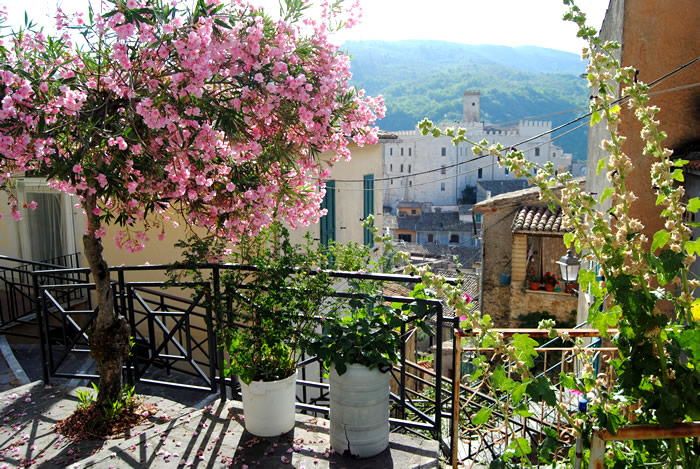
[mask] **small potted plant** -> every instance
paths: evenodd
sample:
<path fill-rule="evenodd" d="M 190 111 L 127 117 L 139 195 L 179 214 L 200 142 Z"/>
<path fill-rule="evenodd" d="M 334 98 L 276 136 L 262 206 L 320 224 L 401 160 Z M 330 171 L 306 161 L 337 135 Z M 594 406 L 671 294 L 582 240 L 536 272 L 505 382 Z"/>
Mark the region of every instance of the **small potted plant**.
<path fill-rule="evenodd" d="M 381 281 L 353 279 L 349 283 L 348 293 L 352 295 L 346 302 L 341 302 L 331 315 L 325 317 L 322 334 L 307 349 L 329 370 L 330 392 L 330 445 L 336 452 L 361 457 L 371 457 L 381 452 L 388 446 L 389 424 L 390 368 L 399 360 L 398 353 L 402 338 L 400 334 L 401 326 L 411 321 L 428 335 L 432 332 L 423 320 L 428 308 L 421 309 L 418 304 L 389 304 L 384 300 Z M 391 248 L 391 235 L 374 239 L 385 243 L 383 255 L 375 261 L 370 260 L 370 248 L 352 243 L 347 245 L 334 245 L 330 248 L 339 270 L 348 270 L 344 262 L 350 262 L 352 270 L 372 272 L 383 272 L 393 264 L 397 253 Z M 413 298 L 427 298 L 423 287 L 419 283 L 412 292 Z M 371 226 L 371 216 L 365 227 Z"/>
<path fill-rule="evenodd" d="M 222 279 L 232 305 L 227 323 L 222 332 L 228 354 L 228 374 L 238 376 L 241 386 L 246 430 L 258 436 L 275 436 L 291 430 L 295 423 L 296 379 L 297 365 L 317 328 L 317 319 L 324 301 L 333 294 L 332 284 L 327 272 L 318 268 L 327 263 L 324 251 L 307 236 L 306 245 L 295 246 L 290 243 L 287 229 L 276 223 L 241 249 L 234 259 L 242 263 L 256 266 L 251 278 L 240 269 Z"/>
<path fill-rule="evenodd" d="M 534 268 L 531 268 L 527 276 L 527 280 L 529 285 L 530 290 L 539 290 L 540 286 L 540 282 L 538 278 L 535 276 L 535 272 Z"/>
<path fill-rule="evenodd" d="M 316 333 L 319 312 L 324 301 L 334 293 L 328 272 L 318 269 L 327 263 L 324 251 L 307 236 L 305 245 L 291 245 L 288 230 L 276 222 L 256 237 L 241 241 L 235 254 L 230 255 L 236 268 L 222 269 L 221 279 L 222 293 L 213 295 L 211 306 L 216 316 L 215 326 L 222 345 L 227 353 L 226 369 L 222 372 L 227 376 L 237 376 L 241 387 L 246 430 L 257 436 L 267 437 L 280 435 L 293 429 L 295 422 L 296 384 L 296 370 L 308 343 Z M 202 260 L 202 256 L 211 256 L 212 246 L 198 242 L 200 247 L 184 252 L 189 261 Z M 202 275 L 194 272 L 195 279 Z"/>
<path fill-rule="evenodd" d="M 554 290 L 558 282 L 555 276 L 550 273 L 551 272 L 546 272 L 544 276 L 543 277 L 543 281 L 545 286 L 545 290 L 549 292 L 555 291 Z"/>

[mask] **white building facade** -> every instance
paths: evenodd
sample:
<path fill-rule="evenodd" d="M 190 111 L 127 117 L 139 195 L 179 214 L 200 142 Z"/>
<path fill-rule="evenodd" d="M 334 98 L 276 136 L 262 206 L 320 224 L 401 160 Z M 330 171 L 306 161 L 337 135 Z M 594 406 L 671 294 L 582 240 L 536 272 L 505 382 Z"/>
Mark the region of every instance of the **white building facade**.
<path fill-rule="evenodd" d="M 474 186 L 480 181 L 515 179 L 505 168 L 499 167 L 495 156 L 474 155 L 470 144 L 462 143 L 457 146 L 453 145 L 450 137 L 435 138 L 429 135 L 425 136 L 416 130 L 393 132 L 399 138 L 384 145 L 384 205 L 395 209 L 399 201 L 431 202 L 436 206 L 450 207 L 458 204 L 467 185 Z M 463 122 L 456 122 L 451 126 L 465 128 L 468 140 L 478 142 L 484 139 L 491 143 L 501 143 L 506 149 L 514 146 L 525 153 L 526 158 L 541 164 L 551 160 L 558 171 L 567 171 L 571 168 L 572 155 L 550 141 L 551 121 L 520 121 L 517 126 L 498 128 L 486 125 L 480 121 L 480 92 L 468 91 L 464 94 Z M 544 133 L 546 134 L 523 144 L 519 142 Z"/>

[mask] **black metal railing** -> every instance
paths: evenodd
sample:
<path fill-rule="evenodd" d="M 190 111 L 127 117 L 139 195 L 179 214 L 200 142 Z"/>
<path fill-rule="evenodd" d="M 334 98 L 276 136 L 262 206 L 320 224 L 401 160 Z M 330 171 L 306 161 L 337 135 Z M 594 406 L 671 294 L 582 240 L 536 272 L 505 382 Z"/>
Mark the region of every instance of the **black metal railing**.
<path fill-rule="evenodd" d="M 219 299 L 229 304 L 220 277 L 225 270 L 251 268 L 247 266 L 210 264 L 199 266 L 202 277 L 210 280 L 198 283 L 166 281 L 167 265 L 110 267 L 115 309 L 128 320 L 134 344 L 125 371 L 127 382 L 154 386 L 166 386 L 209 393 L 218 392 L 223 400 L 229 395 L 239 398 L 238 382 L 223 373 L 224 352 L 217 339 L 210 295 L 222 295 Z M 25 263 L 36 270 L 19 267 L 18 259 L 2 258 L 18 265 L 0 268 L 0 278 L 5 278 L 9 288 L 19 289 L 28 300 L 27 313 L 35 312 L 38 326 L 34 335 L 40 340 L 43 377 L 47 383 L 53 378 L 98 379 L 90 355 L 89 335 L 98 312 L 92 301 L 95 286 L 90 282 L 89 268 L 59 267 L 53 264 Z M 417 370 L 414 356 L 408 356 L 406 340 L 402 342 L 399 362 L 392 369 L 392 431 L 404 432 L 439 440 L 445 452 L 450 448 L 445 419 L 451 419 L 452 382 L 443 378 L 442 367 L 452 368 L 454 364 L 443 364 L 442 343 L 454 338 L 442 331 L 455 327 L 455 318 L 443 316 L 443 306 L 441 301 L 397 296 L 384 296 L 386 301 L 394 303 L 425 302 L 435 328 L 434 349 L 434 371 Z M 300 366 L 297 401 L 298 412 L 327 415 L 329 386 L 316 357 L 305 357 Z M 418 278 L 404 275 L 343 272 L 329 272 L 334 279 L 364 279 L 387 283 L 392 282 L 412 286 L 419 282 Z M 410 336 L 411 324 L 406 324 L 401 331 L 403 337 Z M 335 292 L 339 299 L 348 293 Z M 11 276 L 22 271 L 26 277 Z M 420 382 L 420 387 L 406 384 Z"/>
<path fill-rule="evenodd" d="M 39 262 L 30 261 L 6 256 L 0 256 L 0 327 L 4 334 L 35 338 L 36 334 L 24 332 L 13 327 L 20 323 L 34 323 L 38 306 L 35 279 L 39 284 L 46 283 L 69 285 L 85 283 L 89 280 L 87 274 L 74 272 L 70 273 L 64 272 L 68 269 L 74 269 L 80 266 L 80 253 L 75 253 Z M 72 305 L 91 301 L 80 294 L 80 288 L 69 288 L 63 290 L 58 300 L 61 304 Z"/>
<path fill-rule="evenodd" d="M 548 436 L 556 435 L 557 447 L 550 453 L 553 459 L 560 460 L 575 443 L 574 431 L 560 413 L 561 408 L 573 413 L 578 407 L 577 396 L 562 386 L 559 379 L 560 373 L 578 372 L 583 366 L 573 341 L 564 341 L 559 337 L 547 341 L 549 331 L 536 329 L 497 329 L 505 337 L 511 337 L 515 334 L 526 335 L 542 342 L 534 349 L 538 354 L 530 371 L 535 378 L 547 377 L 554 386 L 556 397 L 560 407 L 549 405 L 544 401 L 538 402 L 528 401 L 527 406 L 530 414 L 522 415 L 512 412 L 510 407 L 511 397 L 510 392 L 492 392 L 484 379 L 471 380 L 472 369 L 470 361 L 478 355 L 485 355 L 490 362 L 498 362 L 503 356 L 489 348 L 478 348 L 468 342 L 478 333 L 473 331 L 456 331 L 457 344 L 454 361 L 462 364 L 455 369 L 455 379 L 461 384 L 453 389 L 453 425 L 451 433 L 451 460 L 454 468 L 466 463 L 487 465 L 502 455 L 512 438 L 523 437 L 534 447 Z M 591 342 L 582 348 L 592 362 L 599 380 L 604 379 L 609 387 L 614 379 L 614 371 L 610 361 L 618 355 L 616 347 L 603 347 L 599 331 L 585 327 L 585 322 L 572 329 L 559 329 L 571 338 L 585 338 Z M 491 409 L 491 417 L 487 423 L 473 424 L 472 419 L 481 409 Z M 502 367 L 509 375 L 511 363 L 505 362 Z"/>

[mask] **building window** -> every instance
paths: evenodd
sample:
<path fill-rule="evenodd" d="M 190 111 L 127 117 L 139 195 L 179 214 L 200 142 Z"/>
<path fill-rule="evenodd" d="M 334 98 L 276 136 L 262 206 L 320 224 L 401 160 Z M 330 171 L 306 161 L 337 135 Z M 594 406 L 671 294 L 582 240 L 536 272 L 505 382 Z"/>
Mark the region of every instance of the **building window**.
<path fill-rule="evenodd" d="M 416 214 L 416 210 L 414 209 L 412 209 L 411 212 L 412 215 L 415 215 Z"/>
<path fill-rule="evenodd" d="M 412 240 L 412 235 L 407 233 L 405 234 L 401 233 L 403 234 L 398 234 L 398 240 L 400 241 L 409 242 L 409 244 Z"/>
<path fill-rule="evenodd" d="M 455 234 L 451 234 L 449 239 L 449 243 L 454 244 L 459 244 L 459 235 Z"/>
<path fill-rule="evenodd" d="M 441 191 L 445 191 L 445 183 L 441 183 Z"/>
<path fill-rule="evenodd" d="M 441 174 L 444 175 L 446 174 L 446 167 L 447 166 L 443 165 L 441 167 Z"/>
<path fill-rule="evenodd" d="M 509 172 L 508 168 L 504 168 L 505 174 L 506 175 L 510 174 L 509 173 Z"/>
<path fill-rule="evenodd" d="M 409 186 L 412 186 L 412 181 L 409 181 Z"/>
<path fill-rule="evenodd" d="M 330 180 L 326 182 L 326 193 L 321 204 L 321 209 L 326 209 L 328 213 L 319 219 L 320 229 L 320 241 L 322 244 L 327 246 L 329 242 L 336 239 L 336 213 L 335 180 Z"/>
<path fill-rule="evenodd" d="M 404 154 L 404 150 L 403 146 L 400 150 L 400 155 L 403 156 Z"/>
<path fill-rule="evenodd" d="M 482 179 L 483 175 L 483 169 L 481 168 L 478 169 L 477 177 L 478 179 Z"/>
<path fill-rule="evenodd" d="M 393 172 L 393 164 L 390 164 L 390 172 Z"/>
<path fill-rule="evenodd" d="M 393 185 L 394 182 L 393 181 L 395 180 L 391 179 L 390 180 L 390 185 Z"/>
<path fill-rule="evenodd" d="M 535 156 L 540 156 L 540 148 L 538 147 L 536 148 L 535 149 Z"/>
<path fill-rule="evenodd" d="M 427 241 L 430 243 L 434 242 L 434 234 L 432 233 L 428 233 L 427 236 Z"/>
<path fill-rule="evenodd" d="M 556 156 L 556 152 L 552 152 L 554 153 L 552 155 L 554 159 Z"/>
<path fill-rule="evenodd" d="M 476 223 L 481 223 L 482 219 L 482 215 L 481 214 L 477 214 L 476 213 L 475 218 Z"/>
<path fill-rule="evenodd" d="M 446 156 L 446 147 L 441 147 L 441 156 Z"/>
<path fill-rule="evenodd" d="M 411 171 L 411 164 L 409 164 L 408 167 L 408 172 L 410 175 Z"/>
<path fill-rule="evenodd" d="M 365 220 L 370 215 L 374 215 L 374 175 L 370 174 L 363 177 L 364 194 L 363 201 L 363 215 Z M 364 228 L 364 244 L 373 247 L 374 245 L 374 237 L 372 232 L 368 228 Z"/>
<path fill-rule="evenodd" d="M 389 153 L 390 156 L 393 156 L 393 148 L 388 149 L 390 150 Z"/>
<path fill-rule="evenodd" d="M 409 146 L 408 151 L 408 156 L 411 156 L 411 149 Z"/>
<path fill-rule="evenodd" d="M 400 171 L 402 174 L 404 170 L 404 166 L 402 163 L 400 166 Z"/>

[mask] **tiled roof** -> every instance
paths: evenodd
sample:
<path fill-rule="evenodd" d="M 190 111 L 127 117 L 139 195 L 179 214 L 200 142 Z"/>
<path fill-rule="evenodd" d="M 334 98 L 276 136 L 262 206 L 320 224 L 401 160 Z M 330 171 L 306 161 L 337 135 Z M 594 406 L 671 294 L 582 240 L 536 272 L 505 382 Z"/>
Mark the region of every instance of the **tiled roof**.
<path fill-rule="evenodd" d="M 521 231 L 536 232 L 562 233 L 568 231 L 562 227 L 563 217 L 561 209 L 559 207 L 553 214 L 548 207 L 528 206 L 523 206 L 517 212 L 512 225 L 512 231 L 515 232 Z"/>
<path fill-rule="evenodd" d="M 459 212 L 434 212 L 432 213 L 423 213 L 419 216 L 398 218 L 398 228 L 402 230 L 428 231 L 443 232 L 463 232 L 472 231 L 473 227 L 471 223 L 459 221 Z"/>
<path fill-rule="evenodd" d="M 700 170 L 700 160 L 692 160 L 694 161 L 689 161 L 685 167 L 687 169 L 691 169 L 696 171 Z"/>
<path fill-rule="evenodd" d="M 443 258 L 451 261 L 455 255 L 461 264 L 467 267 L 480 260 L 481 252 L 481 246 L 445 245 L 438 245 L 431 243 L 422 244 L 398 242 L 393 246 L 399 251 L 408 253 L 417 257 L 421 255 L 425 257 L 439 258 Z"/>
<path fill-rule="evenodd" d="M 480 181 L 476 185 L 482 187 L 484 191 L 490 191 L 492 197 L 498 195 L 524 189 L 529 186 L 527 180 L 523 179 L 512 179 L 508 180 Z"/>
<path fill-rule="evenodd" d="M 398 207 L 401 208 L 420 208 L 422 204 L 420 203 L 422 202 L 405 201 L 401 201 L 399 202 L 398 203 Z"/>
<path fill-rule="evenodd" d="M 497 195 L 476 204 L 472 207 L 478 212 L 484 212 L 510 208 L 530 204 L 534 205 L 542 202 L 539 198 L 539 189 L 536 185 L 522 190 L 506 193 Z M 582 188 L 585 186 L 585 177 L 574 178 L 574 181 L 578 183 Z M 551 188 L 557 195 L 561 189 L 561 185 L 557 185 Z"/>

